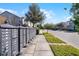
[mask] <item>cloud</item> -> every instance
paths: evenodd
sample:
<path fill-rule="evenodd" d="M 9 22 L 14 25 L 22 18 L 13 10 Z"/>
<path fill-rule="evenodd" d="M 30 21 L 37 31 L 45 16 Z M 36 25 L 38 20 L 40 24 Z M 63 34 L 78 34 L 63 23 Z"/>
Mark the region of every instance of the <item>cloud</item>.
<path fill-rule="evenodd" d="M 70 20 L 71 16 L 70 16 L 66 18 L 67 21 Z"/>
<path fill-rule="evenodd" d="M 22 10 L 22 14 L 25 15 L 25 13 L 29 12 L 28 11 L 28 7 L 26 7 L 26 8 Z"/>
<path fill-rule="evenodd" d="M 49 17 L 51 18 L 53 15 L 54 17 L 54 14 L 52 10 L 41 9 L 42 13 L 43 11 L 47 18 Z"/>
<path fill-rule="evenodd" d="M 60 20 L 56 22 L 56 24 L 62 22 L 66 22 L 70 20 L 71 18 L 72 20 L 72 16 L 65 16 L 64 18 L 62 17 L 64 19 L 58 19 Z"/>
<path fill-rule="evenodd" d="M 61 21 L 64 22 L 69 21 L 72 17 L 73 16 L 66 16 L 68 17 L 63 17 L 65 18 Z"/>
<path fill-rule="evenodd" d="M 45 17 L 46 15 L 45 23 L 53 23 L 54 19 L 53 21 L 54 18 L 53 18 L 55 15 L 53 11 L 52 10 L 40 9 L 43 13 L 44 11 Z"/>
<path fill-rule="evenodd" d="M 46 16 L 45 23 L 51 23 L 56 24 L 61 22 L 65 22 L 70 20 L 71 17 L 72 19 L 72 16 L 65 16 L 61 18 L 57 18 L 57 15 L 52 11 L 54 10 L 51 10 L 41 9 L 42 13 L 43 11 Z"/>
<path fill-rule="evenodd" d="M 4 13 L 2 12 L 7 11 L 14 14 L 18 16 L 20 16 L 17 11 L 9 9 L 6 9 L 0 8 L 0 13 Z"/>

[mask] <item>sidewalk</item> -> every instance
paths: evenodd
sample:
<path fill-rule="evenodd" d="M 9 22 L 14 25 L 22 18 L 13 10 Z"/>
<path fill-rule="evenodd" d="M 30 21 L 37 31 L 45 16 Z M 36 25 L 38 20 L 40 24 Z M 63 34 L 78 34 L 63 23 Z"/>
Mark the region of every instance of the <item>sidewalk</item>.
<path fill-rule="evenodd" d="M 54 56 L 50 48 L 48 43 L 43 35 L 37 35 L 35 39 L 25 48 L 23 48 L 23 51 L 22 56 Z"/>

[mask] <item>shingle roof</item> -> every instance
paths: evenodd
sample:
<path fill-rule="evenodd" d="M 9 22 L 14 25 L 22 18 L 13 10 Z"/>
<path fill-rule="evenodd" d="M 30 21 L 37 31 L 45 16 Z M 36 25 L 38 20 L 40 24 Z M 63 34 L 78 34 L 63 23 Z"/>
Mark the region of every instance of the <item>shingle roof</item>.
<path fill-rule="evenodd" d="M 10 12 L 6 11 L 5 11 L 1 13 L 0 14 L 0 15 L 6 13 L 12 14 L 13 15 L 19 18 L 22 18 Z"/>

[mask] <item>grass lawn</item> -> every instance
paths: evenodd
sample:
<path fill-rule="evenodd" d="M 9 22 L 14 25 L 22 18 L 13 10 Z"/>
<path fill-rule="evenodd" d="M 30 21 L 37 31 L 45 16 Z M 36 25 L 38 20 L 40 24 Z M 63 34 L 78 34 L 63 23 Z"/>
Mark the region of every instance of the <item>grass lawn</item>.
<path fill-rule="evenodd" d="M 69 45 L 50 45 L 52 51 L 53 51 L 55 56 L 79 56 L 79 49 L 77 49 Z"/>
<path fill-rule="evenodd" d="M 54 36 L 49 33 L 45 32 L 47 33 L 43 33 L 46 39 L 49 43 L 66 43 L 64 42 L 58 38 Z"/>

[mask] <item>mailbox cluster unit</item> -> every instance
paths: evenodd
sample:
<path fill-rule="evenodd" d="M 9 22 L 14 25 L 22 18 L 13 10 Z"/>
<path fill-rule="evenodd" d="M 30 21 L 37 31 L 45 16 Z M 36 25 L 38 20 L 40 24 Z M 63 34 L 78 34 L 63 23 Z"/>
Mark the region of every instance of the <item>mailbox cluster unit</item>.
<path fill-rule="evenodd" d="M 24 37 L 23 30 L 24 29 L 20 29 L 20 50 L 22 53 L 22 49 L 24 45 L 23 42 L 24 44 L 23 39 L 24 39 L 23 35 Z"/>
<path fill-rule="evenodd" d="M 26 43 L 29 43 L 30 36 L 30 32 L 29 28 L 26 28 L 26 40 L 27 38 Z"/>
<path fill-rule="evenodd" d="M 30 40 L 31 40 L 35 37 L 36 33 L 36 32 L 35 28 L 19 27 L 13 26 L 12 25 L 4 24 L 5 25 L 1 25 L 0 28 L 0 55 L 3 56 L 15 56 L 19 54 L 20 53 L 22 53 L 22 48 L 26 46 Z"/>
<path fill-rule="evenodd" d="M 11 34 L 11 30 L 5 29 L 0 29 L 0 55 L 4 55 L 3 56 L 7 55 L 11 55 L 11 36 L 10 38 Z"/>
<path fill-rule="evenodd" d="M 14 56 L 18 54 L 18 30 L 13 28 L 12 30 L 11 28 L 11 45 L 12 49 L 11 47 L 12 51 L 11 49 L 12 53 L 11 55 Z M 16 48 L 15 49 L 15 47 L 16 47 Z"/>
<path fill-rule="evenodd" d="M 29 35 L 30 40 L 29 41 L 33 39 L 35 36 L 36 32 L 35 28 L 29 28 L 29 32 L 30 30 Z"/>

